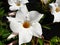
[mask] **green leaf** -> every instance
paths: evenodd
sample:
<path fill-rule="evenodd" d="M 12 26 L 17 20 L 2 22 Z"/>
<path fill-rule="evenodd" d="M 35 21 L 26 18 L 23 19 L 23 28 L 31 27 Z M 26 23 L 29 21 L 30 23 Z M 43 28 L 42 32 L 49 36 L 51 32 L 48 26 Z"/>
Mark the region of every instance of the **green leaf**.
<path fill-rule="evenodd" d="M 42 39 L 38 39 L 39 44 L 42 45 L 43 45 L 43 43 Z"/>
<path fill-rule="evenodd" d="M 43 25 L 42 27 L 47 29 L 50 30 L 51 28 L 49 26 Z"/>
<path fill-rule="evenodd" d="M 0 8 L 0 16 L 4 15 L 5 10 L 2 8 Z"/>
<path fill-rule="evenodd" d="M 60 38 L 56 36 L 52 38 L 51 41 L 52 42 L 59 42 L 60 40 Z"/>
<path fill-rule="evenodd" d="M 0 41 L 0 45 L 4 45 L 5 44 Z"/>

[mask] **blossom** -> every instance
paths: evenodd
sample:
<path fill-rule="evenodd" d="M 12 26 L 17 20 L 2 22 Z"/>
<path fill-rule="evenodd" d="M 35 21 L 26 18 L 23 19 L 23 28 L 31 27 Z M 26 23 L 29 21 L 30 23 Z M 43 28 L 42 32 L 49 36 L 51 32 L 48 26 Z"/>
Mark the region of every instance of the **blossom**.
<path fill-rule="evenodd" d="M 54 16 L 54 21 L 52 22 L 60 22 L 60 9 L 57 3 L 53 3 L 49 4 L 52 16 L 53 14 Z"/>
<path fill-rule="evenodd" d="M 16 12 L 12 12 L 7 14 L 10 16 L 15 16 Z"/>
<path fill-rule="evenodd" d="M 10 39 L 16 36 L 17 35 L 19 34 L 17 33 L 13 33 L 6 39 Z"/>
<path fill-rule="evenodd" d="M 37 36 L 35 37 L 41 38 L 42 32 L 41 24 L 39 22 L 40 19 L 42 18 L 43 14 L 41 14 L 36 11 L 31 11 L 28 13 L 26 14 L 28 15 L 23 14 L 23 13 L 19 11 L 16 13 L 16 17 L 15 18 L 11 17 L 7 17 L 10 22 L 10 28 L 12 31 L 12 32 L 16 33 L 12 35 L 14 36 L 9 35 L 11 36 L 8 36 L 11 38 L 17 35 L 15 35 L 15 34 L 19 34 L 19 45 L 21 45 L 21 44 L 30 42 L 32 38 L 32 36 Z"/>
<path fill-rule="evenodd" d="M 55 4 L 56 3 L 57 3 L 59 7 L 60 5 L 60 0 L 56 0 Z"/>
<path fill-rule="evenodd" d="M 27 1 L 29 0 L 8 0 L 8 2 L 10 6 L 10 8 L 8 9 L 13 10 L 18 10 L 24 5 L 29 2 Z"/>

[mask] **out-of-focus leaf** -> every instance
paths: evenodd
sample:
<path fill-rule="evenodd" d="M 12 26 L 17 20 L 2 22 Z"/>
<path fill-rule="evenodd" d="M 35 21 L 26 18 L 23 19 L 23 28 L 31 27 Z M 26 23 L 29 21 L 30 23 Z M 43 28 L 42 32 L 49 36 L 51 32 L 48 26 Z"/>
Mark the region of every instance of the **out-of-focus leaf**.
<path fill-rule="evenodd" d="M 2 3 L 3 2 L 0 2 L 0 7 Z"/>
<path fill-rule="evenodd" d="M 7 29 L 1 28 L 0 29 L 0 36 L 1 34 L 3 38 L 6 38 L 10 33 Z"/>
<path fill-rule="evenodd" d="M 0 45 L 5 45 L 1 42 L 0 40 Z"/>
<path fill-rule="evenodd" d="M 3 8 L 0 8 L 0 16 L 4 15 L 4 11 L 5 12 Z"/>
<path fill-rule="evenodd" d="M 43 25 L 42 27 L 47 29 L 50 30 L 51 28 L 49 26 Z"/>
<path fill-rule="evenodd" d="M 41 45 L 43 45 L 43 43 L 42 39 L 38 39 L 38 43 Z"/>
<path fill-rule="evenodd" d="M 59 42 L 60 38 L 59 40 L 59 37 L 56 36 L 52 38 L 51 41 L 52 42 Z"/>

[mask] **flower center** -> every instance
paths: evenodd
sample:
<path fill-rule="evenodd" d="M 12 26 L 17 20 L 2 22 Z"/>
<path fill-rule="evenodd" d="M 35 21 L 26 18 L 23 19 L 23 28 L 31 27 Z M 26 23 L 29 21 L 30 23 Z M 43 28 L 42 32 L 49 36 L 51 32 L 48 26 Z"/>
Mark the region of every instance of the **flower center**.
<path fill-rule="evenodd" d="M 25 28 L 29 28 L 30 27 L 30 23 L 27 21 L 26 20 L 23 24 L 24 29 Z"/>
<path fill-rule="evenodd" d="M 59 12 L 60 10 L 60 8 L 58 6 L 56 9 L 56 12 Z"/>
<path fill-rule="evenodd" d="M 20 6 L 20 2 L 16 2 L 16 6 Z"/>

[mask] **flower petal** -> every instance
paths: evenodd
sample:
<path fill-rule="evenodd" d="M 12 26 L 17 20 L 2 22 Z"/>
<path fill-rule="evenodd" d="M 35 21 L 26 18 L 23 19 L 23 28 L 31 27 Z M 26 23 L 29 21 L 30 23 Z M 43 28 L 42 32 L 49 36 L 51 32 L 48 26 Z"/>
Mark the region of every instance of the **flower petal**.
<path fill-rule="evenodd" d="M 20 11 L 21 9 L 21 12 L 25 15 L 29 14 L 28 13 L 28 10 L 26 6 L 27 5 L 22 5 Z"/>
<path fill-rule="evenodd" d="M 42 33 L 42 29 L 41 25 L 37 22 L 36 22 L 32 24 L 33 30 L 32 29 L 33 35 L 34 36 L 41 38 Z"/>
<path fill-rule="evenodd" d="M 26 15 L 24 15 L 21 11 L 17 11 L 16 16 L 17 19 L 23 21 L 27 20 L 26 19 Z"/>
<path fill-rule="evenodd" d="M 30 18 L 31 23 L 32 22 L 36 22 L 40 21 L 40 20 L 43 16 L 43 14 L 41 14 L 36 11 L 31 11 L 29 16 Z"/>
<path fill-rule="evenodd" d="M 22 2 L 23 4 L 28 3 L 28 0 L 21 0 L 21 4 Z"/>
<path fill-rule="evenodd" d="M 7 14 L 10 16 L 15 16 L 16 12 L 12 12 Z"/>
<path fill-rule="evenodd" d="M 22 30 L 19 34 L 19 45 L 21 45 L 21 44 L 30 42 L 32 38 L 31 32 L 27 30 L 23 31 Z"/>
<path fill-rule="evenodd" d="M 15 21 L 11 21 L 10 24 L 10 29 L 15 33 L 19 33 L 19 29 L 20 25 L 19 23 Z M 18 29 L 17 30 L 17 28 L 18 28 Z"/>
<path fill-rule="evenodd" d="M 54 14 L 54 21 L 52 22 L 60 22 L 60 12 L 58 12 Z"/>
<path fill-rule="evenodd" d="M 13 5 L 12 7 L 11 5 L 9 9 L 13 11 L 13 10 L 17 10 L 21 7 L 19 6 Z"/>
<path fill-rule="evenodd" d="M 14 22 L 14 21 L 10 23 L 10 27 L 13 32 L 15 33 L 19 33 L 19 45 L 23 44 L 21 43 L 26 43 L 31 41 L 32 37 L 32 31 L 31 33 L 32 27 L 28 28 L 24 28 L 23 25 L 23 23 L 19 22 Z"/>
<path fill-rule="evenodd" d="M 10 17 L 5 17 L 7 18 L 9 22 L 19 22 L 17 21 L 21 22 L 22 22 L 22 21 L 16 18 Z"/>
<path fill-rule="evenodd" d="M 49 4 L 49 5 L 52 11 L 55 11 L 56 10 L 56 6 L 55 3 L 53 3 Z"/>
<path fill-rule="evenodd" d="M 9 5 L 13 5 L 14 4 L 14 0 L 8 0 Z"/>
<path fill-rule="evenodd" d="M 13 33 L 6 39 L 10 39 L 16 36 L 17 34 L 18 33 Z"/>
<path fill-rule="evenodd" d="M 10 21 L 16 21 L 16 19 L 12 17 L 6 17 L 8 20 L 8 21 L 12 22 Z"/>
<path fill-rule="evenodd" d="M 60 7 L 60 0 L 56 0 L 56 2 Z"/>

